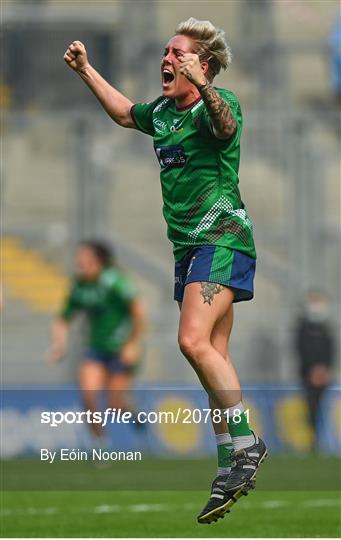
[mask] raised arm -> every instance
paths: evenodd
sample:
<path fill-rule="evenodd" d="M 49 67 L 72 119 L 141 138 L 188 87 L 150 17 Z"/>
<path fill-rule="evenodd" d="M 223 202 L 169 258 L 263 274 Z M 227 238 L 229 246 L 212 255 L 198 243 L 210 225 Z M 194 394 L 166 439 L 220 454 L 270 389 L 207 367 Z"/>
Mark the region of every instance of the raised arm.
<path fill-rule="evenodd" d="M 200 63 L 199 55 L 188 53 L 182 56 L 180 72 L 196 86 L 204 102 L 213 127 L 213 131 L 217 138 L 224 140 L 230 139 L 236 131 L 237 127 L 236 121 L 228 104 L 219 94 L 214 88 L 212 84 L 206 79 L 205 74 L 208 66 L 207 62 Z"/>
<path fill-rule="evenodd" d="M 228 104 L 218 93 L 207 80 L 205 84 L 198 85 L 198 89 L 206 106 L 207 111 L 211 120 L 214 132 L 216 137 L 224 140 L 232 137 L 236 131 L 237 125 L 230 108 Z"/>
<path fill-rule="evenodd" d="M 64 60 L 84 81 L 94 94 L 110 117 L 118 124 L 123 127 L 130 128 L 135 128 L 135 124 L 131 116 L 130 111 L 133 104 L 130 100 L 111 86 L 89 63 L 85 46 L 79 41 L 74 41 L 69 46 L 64 55 Z"/>

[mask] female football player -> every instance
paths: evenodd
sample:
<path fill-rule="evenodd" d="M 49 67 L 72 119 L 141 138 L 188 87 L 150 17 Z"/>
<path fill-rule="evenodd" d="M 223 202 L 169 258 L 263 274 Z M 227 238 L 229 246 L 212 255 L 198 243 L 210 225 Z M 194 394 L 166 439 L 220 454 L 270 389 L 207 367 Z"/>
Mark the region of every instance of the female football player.
<path fill-rule="evenodd" d="M 89 62 L 86 49 L 83 43 L 76 41 L 70 44 L 64 56 L 65 61 L 89 87 L 112 119 L 122 127 L 136 129 L 153 137 L 154 146 L 161 170 L 161 185 L 164 205 L 163 212 L 168 228 L 168 236 L 174 246 L 175 268 L 175 300 L 180 304 L 179 343 L 181 351 L 191 364 L 208 395 L 218 450 L 218 470 L 208 503 L 198 517 L 200 523 L 209 523 L 222 517 L 239 497 L 253 487 L 257 468 L 266 456 L 266 449 L 262 440 L 250 430 L 248 419 L 243 407 L 239 379 L 228 352 L 228 344 L 233 322 L 233 303 L 252 299 L 256 256 L 251 221 L 240 196 L 238 175 L 242 126 L 242 114 L 238 99 L 231 91 L 213 86 L 213 81 L 221 69 L 227 69 L 231 61 L 231 52 L 225 41 L 224 32 L 216 28 L 208 21 L 201 21 L 192 18 L 178 25 L 174 35 L 165 46 L 160 68 L 162 95 L 150 103 L 135 104 L 105 81 Z"/>

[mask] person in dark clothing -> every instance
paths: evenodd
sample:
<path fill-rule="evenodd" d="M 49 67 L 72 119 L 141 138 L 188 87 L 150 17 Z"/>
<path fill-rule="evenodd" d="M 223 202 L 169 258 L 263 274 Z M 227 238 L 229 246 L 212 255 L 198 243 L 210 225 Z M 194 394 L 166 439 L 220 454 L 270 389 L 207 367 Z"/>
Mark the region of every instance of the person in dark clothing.
<path fill-rule="evenodd" d="M 305 311 L 297 321 L 295 332 L 295 346 L 299 362 L 299 372 L 302 383 L 304 387 L 308 407 L 309 419 L 314 435 L 312 445 L 312 450 L 316 449 L 317 443 L 317 427 L 322 399 L 325 392 L 331 381 L 332 368 L 334 360 L 334 339 L 332 330 L 329 319 L 329 300 L 325 293 L 316 291 L 312 291 L 307 295 Z"/>

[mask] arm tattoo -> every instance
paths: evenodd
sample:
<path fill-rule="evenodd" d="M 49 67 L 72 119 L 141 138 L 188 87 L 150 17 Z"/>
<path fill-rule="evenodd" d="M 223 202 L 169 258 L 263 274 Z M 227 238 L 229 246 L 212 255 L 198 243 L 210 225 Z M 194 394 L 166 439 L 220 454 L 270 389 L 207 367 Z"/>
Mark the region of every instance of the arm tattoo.
<path fill-rule="evenodd" d="M 210 305 L 212 304 L 213 298 L 215 294 L 219 294 L 224 288 L 222 285 L 214 283 L 201 282 L 201 288 L 200 295 L 203 296 L 204 302 L 204 304 L 207 303 Z"/>
<path fill-rule="evenodd" d="M 213 125 L 216 134 L 219 138 L 226 139 L 230 138 L 235 133 L 237 126 L 236 120 L 234 118 L 230 108 L 226 101 L 218 94 L 211 84 L 207 82 L 207 83 L 198 87 L 200 93 L 206 106 L 209 115 Z"/>

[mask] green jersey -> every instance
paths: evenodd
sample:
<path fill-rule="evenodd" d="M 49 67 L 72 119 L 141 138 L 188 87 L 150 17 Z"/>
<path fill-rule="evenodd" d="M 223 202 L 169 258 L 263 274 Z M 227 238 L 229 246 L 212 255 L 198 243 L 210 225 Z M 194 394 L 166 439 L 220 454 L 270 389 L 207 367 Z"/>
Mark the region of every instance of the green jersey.
<path fill-rule="evenodd" d="M 86 314 L 89 324 L 89 330 L 88 347 L 98 352 L 111 353 L 119 352 L 131 333 L 132 323 L 130 306 L 137 293 L 134 285 L 124 273 L 115 268 L 107 268 L 102 271 L 97 280 L 91 282 L 76 278 L 60 314 L 63 319 L 71 320 L 75 313 L 82 312 Z"/>
<path fill-rule="evenodd" d="M 241 251 L 255 259 L 256 255 L 252 232 L 252 224 L 240 196 L 238 174 L 240 155 L 240 140 L 242 129 L 242 112 L 237 98 L 231 91 L 215 88 L 221 97 L 227 102 L 237 123 L 237 131 L 229 141 L 220 140 L 214 135 L 210 119 L 202 98 L 186 109 L 177 109 L 173 99 L 161 97 L 150 103 L 135 104 L 132 108 L 132 115 L 139 130 L 153 136 L 155 150 L 161 169 L 161 183 L 164 206 L 163 213 L 168 226 L 168 236 L 173 244 L 176 262 L 182 259 L 188 250 L 195 246 L 209 244 L 227 247 Z"/>

